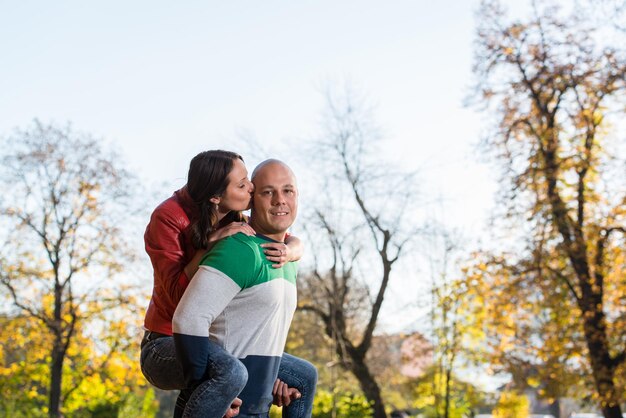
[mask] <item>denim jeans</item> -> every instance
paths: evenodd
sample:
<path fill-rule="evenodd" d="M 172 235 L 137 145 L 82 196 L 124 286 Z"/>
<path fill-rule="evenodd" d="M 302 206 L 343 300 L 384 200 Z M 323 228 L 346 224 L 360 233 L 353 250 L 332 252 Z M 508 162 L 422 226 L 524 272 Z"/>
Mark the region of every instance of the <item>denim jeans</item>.
<path fill-rule="evenodd" d="M 283 407 L 282 412 L 283 418 L 310 418 L 312 414 L 313 403 L 318 377 L 317 370 L 314 365 L 307 361 L 283 352 L 279 369 L 278 378 L 290 387 L 297 388 L 301 394 L 301 398 L 291 402 L 288 407 Z"/>
<path fill-rule="evenodd" d="M 229 400 L 227 407 L 245 386 L 245 379 L 241 382 L 242 374 L 247 375 L 247 371 L 241 362 L 215 344 L 211 344 L 212 355 L 215 359 L 213 363 L 216 370 L 212 379 L 198 386 L 195 390 L 201 389 L 198 394 L 188 389 L 183 391 L 185 384 L 181 364 L 177 361 L 173 337 L 161 337 L 148 342 L 142 345 L 140 360 L 142 373 L 151 384 L 162 390 L 181 390 L 177 404 L 176 416 L 183 416 L 179 407 L 183 407 L 187 401 L 192 401 L 195 405 L 212 392 L 205 392 L 213 385 L 223 385 L 239 389 Z M 284 418 L 311 418 L 312 409 L 317 381 L 317 369 L 307 361 L 291 355 L 284 353 L 281 360 L 278 377 L 290 387 L 294 387 L 300 391 L 301 398 L 292 402 L 288 407 L 284 407 L 282 414 Z M 219 377 L 222 372 L 225 376 Z"/>
<path fill-rule="evenodd" d="M 219 356 L 214 356 L 212 351 L 209 358 L 208 369 L 212 372 L 207 380 L 195 387 L 181 390 L 176 403 L 174 414 L 174 418 L 222 418 L 231 404 L 233 399 L 242 391 L 247 381 L 248 375 L 247 370 L 239 360 L 235 359 L 240 365 L 233 369 L 224 366 L 224 359 Z"/>
<path fill-rule="evenodd" d="M 185 383 L 181 364 L 177 360 L 173 337 L 161 337 L 148 342 L 142 341 L 140 361 L 142 371 L 147 380 L 153 385 L 164 390 L 182 389 L 177 400 L 174 417 L 179 418 L 212 417 L 221 418 L 230 406 L 232 401 L 241 391 L 247 381 L 247 370 L 241 362 L 216 344 L 211 342 L 208 368 L 210 372 L 209 379 L 194 388 L 184 389 Z M 210 402 L 205 401 L 210 398 Z"/>

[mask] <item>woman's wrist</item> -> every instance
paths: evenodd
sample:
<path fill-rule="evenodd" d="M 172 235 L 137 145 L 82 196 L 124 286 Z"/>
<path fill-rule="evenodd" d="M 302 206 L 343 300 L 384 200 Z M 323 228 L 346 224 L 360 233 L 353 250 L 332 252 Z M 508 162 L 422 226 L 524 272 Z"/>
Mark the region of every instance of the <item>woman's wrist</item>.
<path fill-rule="evenodd" d="M 303 247 L 301 241 L 297 237 L 293 236 L 289 236 L 285 241 L 287 248 L 287 261 L 296 261 L 300 260 L 303 254 Z"/>

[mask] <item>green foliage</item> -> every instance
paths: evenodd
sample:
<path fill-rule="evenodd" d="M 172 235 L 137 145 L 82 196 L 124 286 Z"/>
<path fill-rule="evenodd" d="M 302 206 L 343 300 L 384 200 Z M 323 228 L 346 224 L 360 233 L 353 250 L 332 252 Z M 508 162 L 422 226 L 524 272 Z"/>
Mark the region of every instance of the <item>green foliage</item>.
<path fill-rule="evenodd" d="M 312 416 L 314 418 L 367 418 L 372 416 L 372 409 L 365 396 L 347 391 L 343 392 L 337 390 L 333 392 L 318 388 L 314 401 Z M 282 409 L 272 405 L 270 412 L 270 418 L 280 418 L 282 413 Z M 333 416 L 333 408 L 335 412 Z"/>
<path fill-rule="evenodd" d="M 158 407 L 155 401 L 155 396 L 154 391 L 150 388 L 144 393 L 130 393 L 123 398 L 113 402 L 100 399 L 93 406 L 79 409 L 67 415 L 70 418 L 109 418 L 113 417 L 122 418 L 148 418 L 155 417 Z"/>
<path fill-rule="evenodd" d="M 153 390 L 147 387 L 144 379 L 139 370 L 139 366 L 135 354 L 138 350 L 136 344 L 118 348 L 107 356 L 101 354 L 91 338 L 78 329 L 75 338 L 75 344 L 70 346 L 64 369 L 63 392 L 64 401 L 63 412 L 67 418 L 100 417 L 147 418 L 154 417 L 158 406 Z M 0 340 L 4 342 L 0 347 L 0 417 L 48 417 L 49 363 L 48 349 L 51 335 L 41 332 L 41 327 L 36 319 L 28 317 L 0 317 Z M 123 335 L 129 332 L 111 322 L 111 328 Z"/>
<path fill-rule="evenodd" d="M 137 346 L 128 313 L 137 311 L 139 288 L 123 276 L 136 256 L 128 239 L 133 226 L 134 177 L 121 166 L 118 156 L 102 149 L 99 141 L 88 135 L 75 132 L 68 126 L 45 125 L 35 119 L 32 125 L 0 141 L 0 183 L 7 191 L 5 198 L 0 200 L 0 272 L 0 292 L 7 321 L 17 320 L 13 327 L 16 332 L 6 335 L 0 367 L 3 410 L 17 409 L 13 414 L 22 413 L 31 403 L 41 410 L 50 407 L 49 416 L 72 415 L 73 411 L 90 411 L 101 416 L 114 416 L 133 390 L 146 382 L 138 383 Z"/>
<path fill-rule="evenodd" d="M 440 417 L 444 416 L 445 406 L 445 393 L 441 384 L 443 376 L 432 367 L 421 377 L 412 381 L 408 384 L 412 389 L 413 407 L 421 411 L 422 415 L 428 418 Z M 449 408 L 449 418 L 461 418 L 467 416 L 484 404 L 485 400 L 484 393 L 471 384 L 454 378 L 453 375 L 450 385 Z"/>
<path fill-rule="evenodd" d="M 312 416 L 316 418 L 333 418 L 333 408 L 336 412 L 335 418 L 367 418 L 372 416 L 372 409 L 370 404 L 364 396 L 360 394 L 355 394 L 351 392 L 332 392 L 324 390 L 318 390 L 314 402 Z"/>

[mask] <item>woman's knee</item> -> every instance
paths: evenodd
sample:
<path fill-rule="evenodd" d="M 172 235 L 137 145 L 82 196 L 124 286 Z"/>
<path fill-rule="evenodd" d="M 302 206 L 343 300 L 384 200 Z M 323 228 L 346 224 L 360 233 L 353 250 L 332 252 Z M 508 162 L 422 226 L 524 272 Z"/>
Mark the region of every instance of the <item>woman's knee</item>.
<path fill-rule="evenodd" d="M 233 357 L 228 359 L 221 369 L 222 370 L 223 378 L 228 381 L 229 385 L 243 389 L 248 379 L 248 372 L 244 364 L 239 360 Z"/>
<path fill-rule="evenodd" d="M 318 372 L 316 367 L 311 363 L 305 360 L 302 360 L 301 367 L 303 377 L 307 382 L 310 386 L 315 387 L 317 383 L 318 377 Z"/>
<path fill-rule="evenodd" d="M 310 362 L 304 359 L 290 355 L 288 356 L 289 364 L 292 373 L 294 373 L 309 384 L 315 385 L 318 379 L 318 375 L 317 368 Z"/>
<path fill-rule="evenodd" d="M 318 376 L 317 368 L 310 362 L 301 358 L 285 353 L 283 357 L 283 362 L 281 362 L 281 371 L 284 378 L 291 376 L 291 378 L 297 380 L 298 386 L 303 385 L 313 387 L 317 384 Z M 279 379 L 281 374 L 279 373 Z"/>

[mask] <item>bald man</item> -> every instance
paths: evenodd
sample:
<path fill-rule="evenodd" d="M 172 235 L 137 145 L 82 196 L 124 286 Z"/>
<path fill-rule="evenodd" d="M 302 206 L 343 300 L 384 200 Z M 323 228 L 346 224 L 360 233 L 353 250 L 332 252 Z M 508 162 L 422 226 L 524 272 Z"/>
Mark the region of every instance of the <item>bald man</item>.
<path fill-rule="evenodd" d="M 173 317 L 174 339 L 188 385 L 192 386 L 207 379 L 210 359 L 205 355 L 210 338 L 242 361 L 248 371 L 249 378 L 239 397 L 243 401 L 240 417 L 267 417 L 273 400 L 273 391 L 290 324 L 296 307 L 296 284 L 297 262 L 290 262 L 277 269 L 267 259 L 260 244 L 271 242 L 283 242 L 288 229 L 295 221 L 298 207 L 298 192 L 295 175 L 287 165 L 277 160 L 267 160 L 256 167 L 251 178 L 256 188 L 253 195 L 250 223 L 258 235 L 250 236 L 240 233 L 219 241 L 200 263 L 200 267 L 180 302 Z M 221 417 L 232 403 L 227 394 L 223 399 L 202 399 L 201 390 L 195 390 L 185 409 L 185 416 Z"/>

